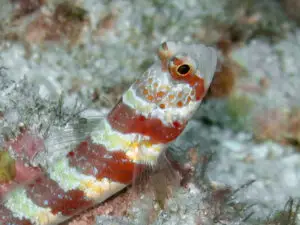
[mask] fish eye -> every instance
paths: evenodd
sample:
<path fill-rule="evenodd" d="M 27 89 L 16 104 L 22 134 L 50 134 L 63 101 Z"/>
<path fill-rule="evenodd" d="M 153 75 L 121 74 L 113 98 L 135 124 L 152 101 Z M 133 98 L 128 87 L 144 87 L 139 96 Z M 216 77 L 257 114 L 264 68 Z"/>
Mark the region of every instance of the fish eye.
<path fill-rule="evenodd" d="M 173 78 L 177 78 L 179 79 L 183 78 L 187 76 L 193 75 L 195 72 L 195 64 L 194 60 L 187 55 L 183 54 L 184 55 L 179 54 L 171 58 L 171 59 L 169 62 L 169 71 Z"/>
<path fill-rule="evenodd" d="M 181 76 L 186 76 L 189 72 L 191 70 L 191 66 L 187 64 L 183 64 L 177 67 L 177 74 Z"/>

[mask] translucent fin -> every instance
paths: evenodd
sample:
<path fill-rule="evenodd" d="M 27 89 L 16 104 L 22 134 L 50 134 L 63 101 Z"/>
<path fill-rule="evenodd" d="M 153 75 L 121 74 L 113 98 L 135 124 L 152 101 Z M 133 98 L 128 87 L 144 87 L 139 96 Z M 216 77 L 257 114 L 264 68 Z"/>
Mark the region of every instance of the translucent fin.
<path fill-rule="evenodd" d="M 82 141 L 88 137 L 92 131 L 94 131 L 101 122 L 105 117 L 105 115 L 97 115 L 93 116 L 89 115 L 88 116 L 82 117 L 77 121 L 68 124 L 64 127 L 54 127 L 54 126 L 49 129 L 49 134 L 45 140 L 45 151 L 39 153 L 34 159 L 32 163 L 36 165 L 40 165 L 43 167 L 50 165 L 58 159 L 63 156 L 67 154 L 77 145 Z"/>
<path fill-rule="evenodd" d="M 150 166 L 140 174 L 134 182 L 132 186 L 133 186 L 134 192 L 138 195 L 151 195 L 151 199 L 152 197 L 162 210 L 165 206 L 166 200 L 172 196 L 173 191 L 179 188 L 181 184 L 181 180 L 182 178 L 179 164 L 173 160 L 170 154 L 169 154 L 167 150 L 162 152 L 157 161 L 157 164 Z"/>

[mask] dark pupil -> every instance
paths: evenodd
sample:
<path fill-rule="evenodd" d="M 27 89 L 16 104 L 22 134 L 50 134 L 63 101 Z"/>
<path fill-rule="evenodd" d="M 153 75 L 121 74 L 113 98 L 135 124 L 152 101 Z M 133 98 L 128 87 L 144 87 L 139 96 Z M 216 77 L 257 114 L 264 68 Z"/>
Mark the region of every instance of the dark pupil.
<path fill-rule="evenodd" d="M 179 66 L 177 70 L 178 73 L 182 75 L 184 75 L 189 72 L 190 68 L 190 66 L 185 64 L 184 64 L 180 66 Z"/>

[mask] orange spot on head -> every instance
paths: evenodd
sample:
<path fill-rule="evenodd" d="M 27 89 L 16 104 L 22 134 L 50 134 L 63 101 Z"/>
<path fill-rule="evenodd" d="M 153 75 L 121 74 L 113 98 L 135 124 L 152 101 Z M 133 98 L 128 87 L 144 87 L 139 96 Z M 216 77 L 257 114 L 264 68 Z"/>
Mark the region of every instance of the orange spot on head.
<path fill-rule="evenodd" d="M 143 92 L 144 95 L 148 95 L 149 93 L 150 92 L 146 89 L 144 89 Z"/>
<path fill-rule="evenodd" d="M 154 99 L 155 98 L 151 95 L 147 96 L 147 98 L 149 101 L 153 101 Z"/>
<path fill-rule="evenodd" d="M 158 91 L 160 92 L 157 92 L 156 96 L 160 98 L 164 96 L 165 96 L 166 93 L 162 91 Z"/>
<path fill-rule="evenodd" d="M 174 95 L 169 95 L 169 100 L 172 100 L 176 97 Z"/>
<path fill-rule="evenodd" d="M 165 107 L 165 104 L 161 104 L 158 106 L 162 109 L 166 108 Z"/>
<path fill-rule="evenodd" d="M 183 105 L 182 101 L 178 101 L 177 104 L 178 107 L 182 107 Z"/>

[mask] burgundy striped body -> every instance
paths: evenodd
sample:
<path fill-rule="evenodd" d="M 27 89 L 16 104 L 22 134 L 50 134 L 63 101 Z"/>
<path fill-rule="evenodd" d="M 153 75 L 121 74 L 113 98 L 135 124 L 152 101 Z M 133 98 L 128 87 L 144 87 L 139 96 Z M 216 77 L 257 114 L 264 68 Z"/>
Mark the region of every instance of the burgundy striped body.
<path fill-rule="evenodd" d="M 7 142 L 0 154 L 0 163 L 5 162 L 0 165 L 0 225 L 18 225 L 40 224 L 42 225 L 57 224 L 106 199 L 131 183 L 147 165 L 155 165 L 158 157 L 168 144 L 174 140 L 182 133 L 190 118 L 198 107 L 210 84 L 216 66 L 216 54 L 214 50 L 203 45 L 187 45 L 165 41 L 161 46 L 158 53 L 160 60 L 148 69 L 123 95 L 119 102 L 105 118 L 99 121 L 85 140 L 68 149 L 62 149 L 56 158 L 51 157 L 52 146 L 47 141 L 32 135 L 28 129 L 15 139 Z M 49 157 L 44 158 L 45 163 L 34 165 L 34 159 L 44 152 L 49 152 Z"/>

